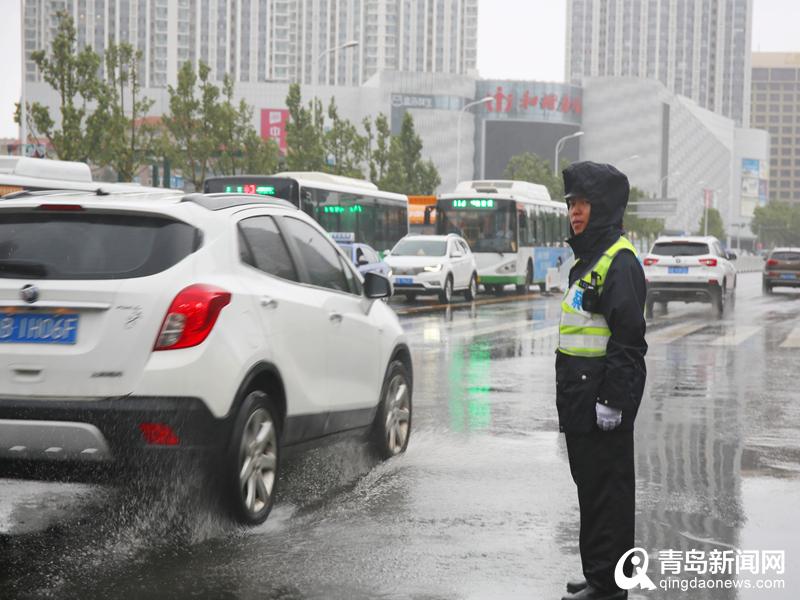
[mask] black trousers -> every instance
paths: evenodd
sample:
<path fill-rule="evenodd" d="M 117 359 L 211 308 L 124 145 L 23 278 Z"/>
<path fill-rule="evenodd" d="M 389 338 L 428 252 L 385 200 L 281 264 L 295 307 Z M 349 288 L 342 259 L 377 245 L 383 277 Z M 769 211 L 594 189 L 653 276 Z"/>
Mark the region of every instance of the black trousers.
<path fill-rule="evenodd" d="M 598 430 L 588 433 L 566 433 L 566 440 L 571 473 L 577 487 L 580 512 L 580 531 L 579 542 L 583 573 L 589 584 L 604 592 L 620 591 L 614 580 L 614 570 L 620 557 L 634 546 L 635 526 L 635 483 L 633 431 L 615 431 L 605 432 Z M 630 576 L 630 565 L 626 565 L 626 574 Z"/>

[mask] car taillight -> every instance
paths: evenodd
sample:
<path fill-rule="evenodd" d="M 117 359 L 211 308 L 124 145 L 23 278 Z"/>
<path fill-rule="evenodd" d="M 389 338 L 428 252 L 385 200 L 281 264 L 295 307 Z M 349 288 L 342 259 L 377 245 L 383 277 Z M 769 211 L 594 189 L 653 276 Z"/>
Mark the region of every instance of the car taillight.
<path fill-rule="evenodd" d="M 83 206 L 75 204 L 42 204 L 37 207 L 37 210 L 50 211 L 58 211 L 65 212 L 82 211 L 84 210 Z"/>
<path fill-rule="evenodd" d="M 179 292 L 171 304 L 164 319 L 154 350 L 167 350 L 192 347 L 200 344 L 208 337 L 223 307 L 231 302 L 231 293 L 215 286 L 204 284 L 196 284 L 188 287 Z"/>
<path fill-rule="evenodd" d="M 705 258 L 703 259 L 699 259 L 699 262 L 704 265 L 710 267 L 716 267 L 718 263 L 718 262 L 716 258 Z"/>
<path fill-rule="evenodd" d="M 179 445 L 180 441 L 173 429 L 169 425 L 162 423 L 153 423 L 147 422 L 139 424 L 139 429 L 147 444 L 151 445 L 174 446 Z"/>
<path fill-rule="evenodd" d="M 779 261 L 775 259 L 768 259 L 766 263 L 767 266 L 777 266 L 779 263 Z"/>
<path fill-rule="evenodd" d="M 658 261 L 658 259 L 650 257 L 646 257 L 643 261 L 644 266 L 650 266 L 656 264 Z"/>

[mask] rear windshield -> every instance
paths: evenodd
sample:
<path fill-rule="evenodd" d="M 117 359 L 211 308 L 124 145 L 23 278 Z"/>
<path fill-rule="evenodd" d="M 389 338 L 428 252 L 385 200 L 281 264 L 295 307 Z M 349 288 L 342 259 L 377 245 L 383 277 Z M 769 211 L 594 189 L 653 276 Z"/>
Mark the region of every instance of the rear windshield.
<path fill-rule="evenodd" d="M 197 229 L 185 223 L 162 217 L 134 215 L 47 212 L 37 214 L 4 212 L 0 221 L 0 278 L 24 278 L 73 280 L 80 279 L 122 279 L 144 277 L 166 270 L 196 250 L 200 243 L 200 234 Z"/>
<path fill-rule="evenodd" d="M 774 252 L 771 256 L 772 259 L 780 261 L 800 261 L 800 253 L 796 252 Z"/>
<path fill-rule="evenodd" d="M 704 255 L 709 253 L 709 249 L 707 243 L 683 242 L 669 242 L 667 243 L 656 243 L 651 250 L 651 254 L 665 256 L 695 256 Z"/>
<path fill-rule="evenodd" d="M 446 254 L 447 242 L 438 240 L 401 240 L 391 251 L 391 255 L 396 256 L 443 256 Z"/>

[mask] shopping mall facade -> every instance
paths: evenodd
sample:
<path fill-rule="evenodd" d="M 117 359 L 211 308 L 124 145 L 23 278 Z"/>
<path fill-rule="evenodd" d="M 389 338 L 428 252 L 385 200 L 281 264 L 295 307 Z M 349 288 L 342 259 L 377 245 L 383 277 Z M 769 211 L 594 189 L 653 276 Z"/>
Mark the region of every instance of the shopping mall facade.
<path fill-rule="evenodd" d="M 746 239 L 753 236 L 747 226 L 756 206 L 766 203 L 769 156 L 769 136 L 765 131 L 737 128 L 733 121 L 704 109 L 685 97 L 674 95 L 657 81 L 628 78 L 587 78 L 582 87 L 553 82 L 482 79 L 457 75 L 382 71 L 359 87 L 303 86 L 304 101 L 316 96 L 326 103 L 334 96 L 341 116 L 359 124 L 366 117 L 387 114 L 394 132 L 398 131 L 404 114 L 410 112 L 422 141 L 424 157 L 433 160 L 441 176 L 440 193 L 452 190 L 458 180 L 502 178 L 511 157 L 529 151 L 552 163 L 558 139 L 584 132 L 564 143 L 558 159 L 607 161 L 620 167 L 634 185 L 659 201 L 651 206 L 642 206 L 643 215 L 665 216 L 667 229 L 690 232 L 696 230 L 706 202 L 720 211 L 727 231 Z M 288 83 L 239 83 L 235 94 L 254 107 L 254 124 L 264 137 L 274 138 L 285 150 L 288 113 L 285 105 Z M 57 97 L 45 84 L 28 83 L 28 101 L 38 100 L 57 108 Z M 168 111 L 168 95 L 165 89 L 145 89 L 144 94 L 156 101 L 150 113 L 157 115 Z"/>

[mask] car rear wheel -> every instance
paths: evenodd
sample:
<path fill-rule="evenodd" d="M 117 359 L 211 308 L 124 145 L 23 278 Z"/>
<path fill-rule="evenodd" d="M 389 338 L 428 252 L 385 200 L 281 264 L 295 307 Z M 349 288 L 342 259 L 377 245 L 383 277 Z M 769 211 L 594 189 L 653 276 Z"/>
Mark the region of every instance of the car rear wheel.
<path fill-rule="evenodd" d="M 725 308 L 725 302 L 724 283 L 722 288 L 712 291 L 712 304 L 717 316 L 721 318 L 723 316 Z"/>
<path fill-rule="evenodd" d="M 414 293 L 406 293 L 405 296 L 406 301 L 410 302 L 414 302 L 416 299 L 416 294 Z"/>
<path fill-rule="evenodd" d="M 273 506 L 279 470 L 279 437 L 277 413 L 267 394 L 259 390 L 253 390 L 247 394 L 237 415 L 233 428 L 231 439 L 224 463 L 223 470 L 227 499 L 232 515 L 236 521 L 248 525 L 255 525 L 265 522 Z"/>
<path fill-rule="evenodd" d="M 406 451 L 411 431 L 412 409 L 412 386 L 411 379 L 405 366 L 399 361 L 393 361 L 389 366 L 383 383 L 380 400 L 372 430 L 371 440 L 372 446 L 381 459 L 387 459 Z"/>
<path fill-rule="evenodd" d="M 445 304 L 449 304 L 452 300 L 453 288 L 453 281 L 452 276 L 448 275 L 445 281 L 444 286 L 442 290 L 439 294 L 439 298 L 441 302 Z"/>
<path fill-rule="evenodd" d="M 773 293 L 773 289 L 772 286 L 765 282 L 762 282 L 762 290 L 763 294 L 767 295 L 771 295 Z"/>
<path fill-rule="evenodd" d="M 470 282 L 468 287 L 465 291 L 465 299 L 470 302 L 474 301 L 477 295 L 477 290 L 478 286 L 477 281 L 477 276 L 474 272 L 471 277 Z"/>

